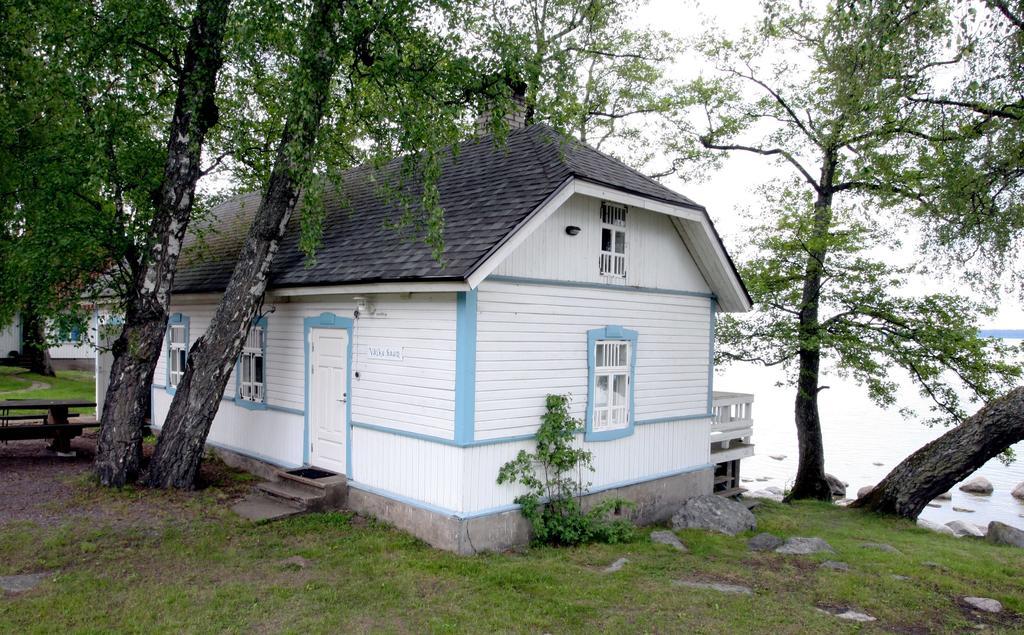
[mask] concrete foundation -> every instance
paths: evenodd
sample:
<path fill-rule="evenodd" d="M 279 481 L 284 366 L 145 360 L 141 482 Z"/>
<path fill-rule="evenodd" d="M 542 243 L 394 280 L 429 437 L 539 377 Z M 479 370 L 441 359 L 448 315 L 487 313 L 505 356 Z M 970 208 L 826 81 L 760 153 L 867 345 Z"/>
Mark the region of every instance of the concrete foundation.
<path fill-rule="evenodd" d="M 349 487 L 348 508 L 361 514 L 374 516 L 416 536 L 434 547 L 462 554 L 470 554 L 488 551 L 500 551 L 527 544 L 530 538 L 530 524 L 517 510 L 467 518 L 443 514 L 355 487 Z M 633 502 L 635 507 L 623 510 L 623 515 L 639 525 L 667 522 L 685 500 L 694 496 L 711 493 L 713 482 L 713 469 L 709 468 L 602 491 L 585 497 L 583 505 L 585 509 L 608 498 L 621 498 Z"/>
<path fill-rule="evenodd" d="M 490 551 L 502 551 L 530 543 L 531 524 L 516 509 L 466 518 L 441 512 L 389 497 L 349 483 L 345 507 L 360 514 L 377 518 L 417 537 L 436 548 L 465 555 Z M 639 525 L 666 523 L 686 499 L 713 492 L 714 467 L 708 466 L 692 471 L 601 491 L 584 497 L 583 504 L 585 510 L 605 500 L 616 498 L 632 501 L 633 507 L 622 509 L 623 517 Z M 254 458 L 233 451 L 207 446 L 229 466 L 249 472 L 267 480 L 276 481 L 279 475 L 279 468 Z"/>

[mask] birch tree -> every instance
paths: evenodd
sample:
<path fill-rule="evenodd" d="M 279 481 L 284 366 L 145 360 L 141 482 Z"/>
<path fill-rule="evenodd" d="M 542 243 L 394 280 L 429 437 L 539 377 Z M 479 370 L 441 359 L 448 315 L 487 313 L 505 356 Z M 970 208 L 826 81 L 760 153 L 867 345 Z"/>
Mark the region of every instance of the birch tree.
<path fill-rule="evenodd" d="M 1008 388 L 1020 371 L 1006 360 L 1006 349 L 977 337 L 977 318 L 991 309 L 952 294 L 913 295 L 907 283 L 922 272 L 912 264 L 898 265 L 875 254 L 905 250 L 893 228 L 916 195 L 885 167 L 903 161 L 906 140 L 928 136 L 930 110 L 907 99 L 921 89 L 917 70 L 933 65 L 949 29 L 947 6 L 933 2 L 884 3 L 866 0 L 830 4 L 820 11 L 784 2 L 764 2 L 764 20 L 735 41 L 711 35 L 697 46 L 716 71 L 683 87 L 679 98 L 690 108 L 677 119 L 679 161 L 702 167 L 716 162 L 720 153 L 748 153 L 788 168 L 793 178 L 765 186 L 761 222 L 752 229 L 751 243 L 740 269 L 755 302 L 756 312 L 747 318 L 724 318 L 719 330 L 722 358 L 782 367 L 795 390 L 794 413 L 799 449 L 798 471 L 789 498 L 830 499 L 817 398 L 828 387 L 822 383 L 823 362 L 864 386 L 874 401 L 887 408 L 896 405 L 896 386 L 889 369 L 902 368 L 931 403 L 931 420 L 955 425 L 966 417 L 958 385 L 974 400 L 988 400 Z"/>
<path fill-rule="evenodd" d="M 441 145 L 464 136 L 467 106 L 489 86 L 501 88 L 499 83 L 481 79 L 483 69 L 460 55 L 456 30 L 431 26 L 439 21 L 448 28 L 459 4 L 426 0 L 316 0 L 302 32 L 302 43 L 285 88 L 284 124 L 260 204 L 223 297 L 206 333 L 191 347 L 183 377 L 176 390 L 149 471 L 149 483 L 156 487 L 194 488 L 205 442 L 225 387 L 265 293 L 271 264 L 302 192 L 315 192 L 304 200 L 303 231 L 315 236 L 302 242 L 312 256 L 316 249 L 319 218 L 314 169 L 318 164 L 332 170 L 349 165 L 356 156 L 376 162 L 405 152 L 408 173 L 423 183 L 424 240 L 434 247 L 435 257 L 443 258 L 443 212 L 437 202 L 436 182 Z"/>
<path fill-rule="evenodd" d="M 177 95 L 167 135 L 166 160 L 162 181 L 153 195 L 153 215 L 149 227 L 153 239 L 145 262 L 137 271 L 125 302 L 124 327 L 113 347 L 114 359 L 102 414 L 95 468 L 101 484 L 121 486 L 135 479 L 140 468 L 142 430 L 154 367 L 159 357 L 169 316 L 170 296 L 178 259 L 194 205 L 196 184 L 201 175 L 201 158 L 206 133 L 217 123 L 218 111 L 215 100 L 218 73 L 223 62 L 223 46 L 230 0 L 197 0 L 177 79 Z"/>
<path fill-rule="evenodd" d="M 497 55 L 512 67 L 510 74 L 525 84 L 526 123 L 545 122 L 601 150 L 612 153 L 635 167 L 659 170 L 655 149 L 661 146 L 658 115 L 669 110 L 671 103 L 667 72 L 678 51 L 678 43 L 668 33 L 655 29 L 630 27 L 629 20 L 645 2 L 638 0 L 487 0 L 477 11 L 472 30 L 481 36 L 480 48 Z"/>

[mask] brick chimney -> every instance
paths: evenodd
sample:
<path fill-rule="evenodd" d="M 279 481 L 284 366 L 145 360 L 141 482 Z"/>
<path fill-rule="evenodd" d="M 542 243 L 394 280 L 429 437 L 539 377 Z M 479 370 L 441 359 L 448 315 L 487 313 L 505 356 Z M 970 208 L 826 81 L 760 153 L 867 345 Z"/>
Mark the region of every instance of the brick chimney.
<path fill-rule="evenodd" d="M 512 103 L 503 118 L 507 124 L 510 131 L 527 127 L 526 82 L 510 81 L 508 83 L 512 91 L 511 99 Z M 480 136 L 490 134 L 490 123 L 493 115 L 491 110 L 485 110 L 477 116 L 475 121 L 476 133 Z"/>

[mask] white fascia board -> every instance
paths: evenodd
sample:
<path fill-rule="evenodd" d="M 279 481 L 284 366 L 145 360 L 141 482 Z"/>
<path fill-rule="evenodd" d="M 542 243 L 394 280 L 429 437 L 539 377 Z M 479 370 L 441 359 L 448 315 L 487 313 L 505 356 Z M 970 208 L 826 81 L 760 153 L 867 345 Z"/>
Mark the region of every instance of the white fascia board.
<path fill-rule="evenodd" d="M 463 281 L 421 282 L 414 282 L 394 282 L 298 287 L 292 287 L 272 289 L 268 292 L 268 296 L 285 298 L 294 297 L 340 295 L 421 293 L 441 293 L 466 291 L 470 290 L 470 285 Z"/>
<path fill-rule="evenodd" d="M 700 221 L 706 216 L 700 211 L 680 206 L 673 205 L 622 191 L 617 189 L 585 181 L 575 180 L 575 192 L 581 194 L 592 197 L 664 214 L 678 218 L 693 221 Z"/>
<path fill-rule="evenodd" d="M 489 275 L 559 208 L 575 193 L 575 178 L 569 178 L 523 223 L 502 243 L 474 270 L 470 274 L 467 279 L 469 287 L 475 289 Z"/>

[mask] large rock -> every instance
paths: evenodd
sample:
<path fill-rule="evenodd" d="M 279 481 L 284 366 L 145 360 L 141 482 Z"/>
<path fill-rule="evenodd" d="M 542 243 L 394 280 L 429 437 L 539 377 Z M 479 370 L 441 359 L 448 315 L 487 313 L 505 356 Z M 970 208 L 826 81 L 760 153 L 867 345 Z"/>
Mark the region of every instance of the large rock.
<path fill-rule="evenodd" d="M 873 490 L 875 486 L 869 485 L 870 486 L 865 486 L 858 489 L 857 494 L 858 499 L 863 497 L 868 494 Z"/>
<path fill-rule="evenodd" d="M 730 535 L 735 535 L 744 531 L 756 529 L 757 524 L 754 516 L 744 505 L 717 495 L 709 494 L 687 499 L 672 518 L 672 529 L 685 529 L 692 528 L 708 530 Z"/>
<path fill-rule="evenodd" d="M 1003 608 L 1001 603 L 995 599 L 976 597 L 964 597 L 963 601 L 974 609 L 986 612 L 995 613 L 1000 613 Z"/>
<path fill-rule="evenodd" d="M 985 533 L 972 523 L 961 520 L 955 520 L 946 523 L 946 526 L 950 528 L 957 537 L 971 536 L 972 537 L 984 537 Z"/>
<path fill-rule="evenodd" d="M 748 548 L 753 551 L 771 551 L 781 546 L 785 541 L 781 538 L 769 533 L 760 533 L 750 539 L 747 544 Z"/>
<path fill-rule="evenodd" d="M 994 489 L 990 481 L 986 478 L 982 476 L 978 476 L 960 485 L 959 490 L 966 492 L 976 494 L 988 495 L 992 493 Z"/>
<path fill-rule="evenodd" d="M 1024 500 L 1024 482 L 1021 482 L 1012 490 L 1011 495 L 1017 499 Z"/>
<path fill-rule="evenodd" d="M 986 538 L 990 543 L 1001 544 L 1024 548 L 1024 531 L 998 521 L 993 521 L 989 523 Z"/>
<path fill-rule="evenodd" d="M 935 500 L 952 500 L 952 491 L 948 491 L 944 493 L 937 496 L 936 496 Z"/>
<path fill-rule="evenodd" d="M 843 498 L 846 496 L 847 484 L 842 481 L 833 475 L 826 473 L 825 478 L 829 485 L 833 497 Z"/>
<path fill-rule="evenodd" d="M 793 537 L 786 540 L 783 545 L 775 549 L 776 553 L 791 555 L 808 555 L 818 553 L 830 553 L 834 552 L 833 548 L 823 539 L 816 537 Z"/>
<path fill-rule="evenodd" d="M 951 528 L 945 525 L 941 524 L 921 518 L 918 518 L 916 522 L 917 526 L 926 529 L 939 533 L 955 537 L 955 534 Z"/>

